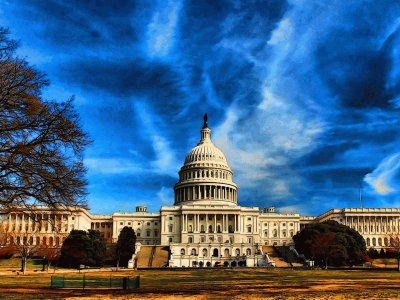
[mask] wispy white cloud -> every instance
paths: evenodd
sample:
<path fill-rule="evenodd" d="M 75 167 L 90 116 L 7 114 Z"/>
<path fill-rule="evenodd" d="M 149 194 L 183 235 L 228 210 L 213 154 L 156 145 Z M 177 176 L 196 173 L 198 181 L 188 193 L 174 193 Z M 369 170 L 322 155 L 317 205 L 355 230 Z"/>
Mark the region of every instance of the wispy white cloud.
<path fill-rule="evenodd" d="M 158 200 L 160 201 L 162 205 L 173 205 L 174 199 L 174 192 L 172 187 L 168 187 L 162 186 L 160 190 L 157 193 Z"/>
<path fill-rule="evenodd" d="M 292 24 L 289 18 L 285 18 L 280 21 L 278 26 L 272 33 L 271 37 L 268 42 L 269 45 L 281 45 L 286 43 L 290 41 L 292 32 Z"/>
<path fill-rule="evenodd" d="M 373 189 L 377 194 L 383 195 L 387 195 L 400 192 L 400 152 L 388 156 L 381 161 L 374 171 L 370 173 L 365 176 L 364 181 L 368 183 Z"/>
<path fill-rule="evenodd" d="M 167 132 L 163 129 L 164 126 L 162 122 L 147 105 L 141 102 L 137 102 L 133 105 L 135 106 L 136 115 L 140 118 L 142 127 L 141 129 L 151 142 L 154 153 L 154 159 L 150 161 L 148 166 L 151 171 L 155 173 L 168 175 L 172 176 L 176 176 L 180 164 L 176 158 L 175 151 L 171 148 L 170 143 L 167 138 Z"/>
<path fill-rule="evenodd" d="M 152 58 L 164 58 L 168 56 L 175 43 L 177 36 L 178 25 L 179 16 L 182 5 L 181 1 L 168 0 L 167 2 L 162 1 L 162 3 L 154 13 L 150 22 L 147 27 L 146 42 L 148 55 Z"/>

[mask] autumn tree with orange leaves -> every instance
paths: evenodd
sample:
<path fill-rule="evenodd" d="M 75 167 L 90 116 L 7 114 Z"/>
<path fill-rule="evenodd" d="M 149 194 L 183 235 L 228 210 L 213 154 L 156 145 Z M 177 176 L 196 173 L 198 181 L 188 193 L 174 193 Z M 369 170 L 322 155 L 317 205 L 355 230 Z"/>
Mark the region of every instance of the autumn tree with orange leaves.
<path fill-rule="evenodd" d="M 392 234 L 388 234 L 387 241 L 388 239 L 388 244 L 386 248 L 386 252 L 391 256 L 395 257 L 397 260 L 398 267 L 398 271 L 400 271 L 400 233 L 390 233 Z"/>
<path fill-rule="evenodd" d="M 76 205 L 85 205 L 86 184 L 82 153 L 85 147 L 90 141 L 79 125 L 79 118 L 74 108 L 72 98 L 64 102 L 50 101 L 44 99 L 41 92 L 44 87 L 49 85 L 45 75 L 31 66 L 23 59 L 16 55 L 17 42 L 10 39 L 8 30 L 0 27 L 0 208 L 17 206 L 38 205 L 47 205 L 53 207 Z"/>

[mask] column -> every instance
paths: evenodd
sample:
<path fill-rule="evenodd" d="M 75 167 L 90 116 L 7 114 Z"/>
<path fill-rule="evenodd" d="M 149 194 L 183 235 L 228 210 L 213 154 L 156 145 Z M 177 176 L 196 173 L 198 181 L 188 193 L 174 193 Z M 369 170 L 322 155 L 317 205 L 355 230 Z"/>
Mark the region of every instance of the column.
<path fill-rule="evenodd" d="M 188 230 L 188 214 L 183 215 L 185 216 L 185 232 L 189 231 Z"/>
<path fill-rule="evenodd" d="M 205 230 L 207 234 L 208 232 L 208 225 L 209 227 L 208 222 L 208 214 L 205 214 L 206 222 L 206 227 Z"/>
<path fill-rule="evenodd" d="M 222 217 L 222 232 L 225 232 L 225 214 L 223 214 Z"/>
<path fill-rule="evenodd" d="M 214 215 L 214 233 L 218 232 L 216 230 L 216 229 L 217 221 L 216 223 L 217 219 L 217 215 L 215 213 Z"/>
<path fill-rule="evenodd" d="M 22 230 L 20 231 L 25 232 L 25 215 L 23 212 L 21 216 L 21 220 Z"/>

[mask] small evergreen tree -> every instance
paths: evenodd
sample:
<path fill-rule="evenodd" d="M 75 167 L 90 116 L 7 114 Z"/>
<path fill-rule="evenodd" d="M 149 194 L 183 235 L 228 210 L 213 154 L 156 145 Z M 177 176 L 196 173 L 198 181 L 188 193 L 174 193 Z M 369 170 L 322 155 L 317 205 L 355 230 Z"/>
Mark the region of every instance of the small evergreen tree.
<path fill-rule="evenodd" d="M 379 253 L 379 257 L 382 258 L 386 258 L 386 254 L 384 249 L 382 247 Z"/>
<path fill-rule="evenodd" d="M 119 235 L 116 250 L 117 266 L 126 267 L 128 266 L 128 262 L 132 257 L 135 251 L 136 236 L 134 230 L 130 227 L 125 226 L 121 231 Z"/>
<path fill-rule="evenodd" d="M 372 247 L 368 249 L 368 253 L 367 253 L 370 258 L 375 259 L 379 257 L 379 252 L 375 249 Z"/>
<path fill-rule="evenodd" d="M 82 230 L 72 230 L 69 235 L 64 242 L 61 249 L 60 265 L 66 267 L 73 267 L 75 268 L 81 265 L 94 266 L 101 266 L 105 252 L 106 248 L 105 241 L 101 236 L 99 231 L 91 230 L 87 232 Z"/>

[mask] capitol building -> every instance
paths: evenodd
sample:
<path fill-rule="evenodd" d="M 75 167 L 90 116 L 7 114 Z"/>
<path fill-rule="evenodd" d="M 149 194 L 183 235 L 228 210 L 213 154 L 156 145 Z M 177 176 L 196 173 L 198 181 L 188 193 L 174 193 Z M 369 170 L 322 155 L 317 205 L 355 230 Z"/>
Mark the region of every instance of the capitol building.
<path fill-rule="evenodd" d="M 135 265 L 146 252 L 155 259 L 153 263 L 147 261 L 145 266 L 167 266 L 175 267 L 229 265 L 263 266 L 271 263 L 270 253 L 274 246 L 289 246 L 293 244 L 292 237 L 305 226 L 313 222 L 322 222 L 328 220 L 335 220 L 356 230 L 366 239 L 367 247 L 382 248 L 388 245 L 388 234 L 400 232 L 400 208 L 354 208 L 332 209 L 319 216 L 302 216 L 296 213 L 292 214 L 277 213 L 273 206 L 263 208 L 238 205 L 238 188 L 234 180 L 234 175 L 224 154 L 212 141 L 206 114 L 198 144 L 189 151 L 179 172 L 179 180 L 174 187 L 174 205 L 161 207 L 158 213 L 147 212 L 146 206 L 137 206 L 135 212 L 116 212 L 110 215 L 101 215 L 93 214 L 81 207 L 72 207 L 66 210 L 54 211 L 46 207 L 37 207 L 33 209 L 17 208 L 2 211 L 0 217 L 0 245 L 28 243 L 48 247 L 59 247 L 72 229 L 86 230 L 91 229 L 99 230 L 108 243 L 115 243 L 121 230 L 126 226 L 133 228 L 137 236 L 137 247 L 131 266 Z M 162 255 L 164 250 L 164 259 L 156 264 L 157 257 Z"/>

